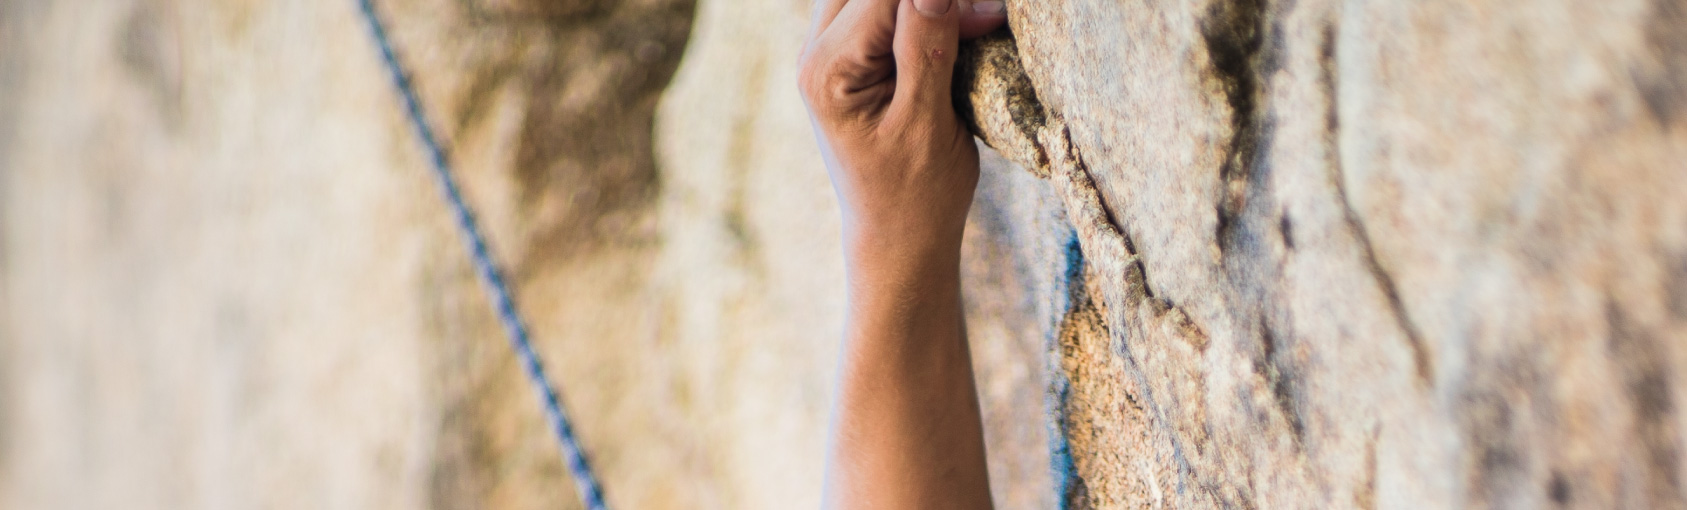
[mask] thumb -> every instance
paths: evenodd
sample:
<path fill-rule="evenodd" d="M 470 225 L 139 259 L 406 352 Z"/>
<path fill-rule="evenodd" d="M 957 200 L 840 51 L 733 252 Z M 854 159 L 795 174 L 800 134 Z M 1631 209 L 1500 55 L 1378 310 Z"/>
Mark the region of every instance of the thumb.
<path fill-rule="evenodd" d="M 934 107 L 950 108 L 950 88 L 956 60 L 962 6 L 958 0 L 900 0 L 893 44 L 897 75 L 892 108 L 909 108 L 920 110 Z"/>

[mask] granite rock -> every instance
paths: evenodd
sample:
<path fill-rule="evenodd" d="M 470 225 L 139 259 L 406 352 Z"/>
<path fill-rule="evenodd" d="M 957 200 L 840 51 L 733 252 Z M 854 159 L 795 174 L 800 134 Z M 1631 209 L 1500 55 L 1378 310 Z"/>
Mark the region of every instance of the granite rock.
<path fill-rule="evenodd" d="M 1669 197 L 1687 194 L 1687 144 L 1679 115 L 1684 10 L 1674 2 L 1351 2 L 1224 0 L 1133 4 L 1076 0 L 1008 3 L 1013 44 L 973 51 L 1018 53 L 982 59 L 970 90 L 975 128 L 986 141 L 1054 182 L 1079 230 L 1088 275 L 1089 302 L 1067 314 L 1061 366 L 1071 388 L 1061 408 L 1078 478 L 1067 502 L 1101 508 L 1159 507 L 1430 508 L 1683 506 L 1679 405 L 1687 317 L 1678 310 L 1687 255 L 1687 206 Z M 1015 68 L 994 63 L 1015 60 L 1026 76 L 990 76 Z M 1037 109 L 1012 104 L 1034 96 Z"/>

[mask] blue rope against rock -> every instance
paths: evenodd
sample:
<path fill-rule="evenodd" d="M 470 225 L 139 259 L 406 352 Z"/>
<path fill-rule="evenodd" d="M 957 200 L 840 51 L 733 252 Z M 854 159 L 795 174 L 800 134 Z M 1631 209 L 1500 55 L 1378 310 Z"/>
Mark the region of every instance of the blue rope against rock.
<path fill-rule="evenodd" d="M 431 166 L 470 250 L 475 269 L 490 293 L 501 323 L 528 378 L 542 400 L 546 418 L 558 440 L 563 458 L 574 480 L 585 507 L 590 510 L 606 510 L 601 488 L 575 436 L 569 419 L 531 344 L 528 330 L 518 311 L 507 283 L 491 256 L 483 235 L 453 176 L 445 150 L 430 127 L 408 75 L 396 57 L 388 36 L 371 0 L 358 0 L 362 14 L 372 33 L 391 78 L 403 101 L 411 126 L 423 143 L 431 159 Z"/>

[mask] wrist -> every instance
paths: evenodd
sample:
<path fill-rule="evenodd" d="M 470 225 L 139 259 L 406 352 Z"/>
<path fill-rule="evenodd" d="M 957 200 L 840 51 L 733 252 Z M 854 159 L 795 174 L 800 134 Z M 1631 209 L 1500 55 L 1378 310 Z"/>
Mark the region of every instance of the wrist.
<path fill-rule="evenodd" d="M 908 229 L 879 224 L 866 225 L 852 222 L 844 227 L 844 244 L 846 268 L 852 282 L 879 285 L 917 284 L 922 286 L 950 281 L 958 281 L 962 228 L 955 228 L 953 232 L 944 232 L 939 229 Z"/>

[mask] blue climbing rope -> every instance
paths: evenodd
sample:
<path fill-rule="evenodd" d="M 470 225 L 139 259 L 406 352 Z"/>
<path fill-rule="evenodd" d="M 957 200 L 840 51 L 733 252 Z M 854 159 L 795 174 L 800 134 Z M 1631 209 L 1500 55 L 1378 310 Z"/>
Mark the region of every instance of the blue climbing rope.
<path fill-rule="evenodd" d="M 432 169 L 468 245 L 476 271 L 490 293 L 501 323 L 529 380 L 541 398 L 547 420 L 558 440 L 563 458 L 569 469 L 585 507 L 590 510 L 606 510 L 601 488 L 574 433 L 569 419 L 531 344 L 528 330 L 517 309 L 506 281 L 491 256 L 483 235 L 453 176 L 446 153 L 427 121 L 409 76 L 397 58 L 388 36 L 371 0 L 358 0 L 362 14 L 370 29 L 395 87 L 400 94 L 411 125 L 430 155 Z"/>

